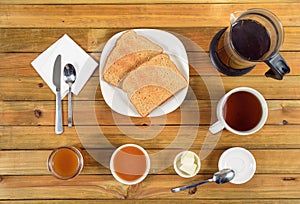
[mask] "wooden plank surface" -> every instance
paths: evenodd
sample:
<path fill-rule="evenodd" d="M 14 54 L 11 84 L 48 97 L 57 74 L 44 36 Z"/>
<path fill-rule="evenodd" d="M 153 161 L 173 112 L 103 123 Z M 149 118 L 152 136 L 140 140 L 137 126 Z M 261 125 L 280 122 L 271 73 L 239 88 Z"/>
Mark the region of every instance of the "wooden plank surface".
<path fill-rule="evenodd" d="M 181 105 L 181 109 L 178 109 L 166 116 L 156 117 L 152 119 L 144 118 L 131 118 L 112 112 L 110 108 L 102 101 L 82 101 L 74 102 L 74 121 L 76 125 L 97 125 L 98 123 L 101 125 L 124 125 L 128 124 L 143 125 L 167 124 L 171 125 L 178 124 L 198 124 L 205 125 L 210 124 L 212 115 L 215 115 L 211 108 L 211 101 L 205 100 L 195 101 L 187 100 Z M 54 125 L 55 111 L 55 103 L 52 101 L 46 101 L 24 102 L 0 102 L 2 116 L 0 119 L 0 124 L 5 125 Z M 270 124 L 279 125 L 284 123 L 293 124 L 300 124 L 300 103 L 296 100 L 268 100 L 269 114 L 266 124 Z M 63 115 L 67 116 L 67 100 L 63 104 Z M 200 120 L 197 115 L 189 114 L 192 113 L 196 111 L 200 111 Z M 67 118 L 63 117 L 65 126 L 67 123 Z"/>
<path fill-rule="evenodd" d="M 0 77 L 7 77 L 11 76 L 20 77 L 39 76 L 38 74 L 30 64 L 36 57 L 38 57 L 39 53 L 0 53 L 0 58 L 2 59 L 0 62 Z M 212 67 L 208 62 L 208 54 L 201 52 L 188 52 L 189 61 L 191 69 L 190 70 L 190 74 L 192 77 L 200 74 L 192 67 L 202 67 L 201 73 L 208 75 L 210 75 Z M 292 69 L 288 76 L 295 75 L 300 75 L 300 52 L 287 52 L 285 51 L 280 53 L 285 59 L 289 65 Z M 264 63 L 258 63 L 255 68 L 246 75 L 250 76 L 263 75 L 270 68 Z M 88 53 L 98 62 L 100 58 L 101 53 Z M 93 76 L 99 76 L 99 70 L 98 67 L 95 71 Z"/>
<path fill-rule="evenodd" d="M 230 184 L 220 185 L 212 183 L 201 186 L 195 193 L 187 191 L 174 194 L 170 192 L 170 188 L 200 180 L 206 179 L 211 175 L 201 175 L 197 176 L 192 179 L 186 179 L 180 178 L 176 175 L 151 175 L 141 184 L 131 186 L 127 186 L 114 181 L 111 175 L 102 176 L 92 175 L 81 176 L 69 181 L 60 181 L 50 176 L 3 176 L 1 184 L 4 188 L 0 193 L 0 198 L 13 199 L 63 199 L 84 199 L 113 199 L 111 198 L 120 199 L 167 199 L 171 197 L 174 199 L 185 199 L 182 201 L 186 202 L 186 199 L 221 199 L 225 197 L 228 199 L 244 199 L 245 197 L 249 199 L 266 199 L 270 198 L 281 199 L 298 199 L 300 189 L 299 180 L 299 174 L 261 174 L 256 176 L 250 181 L 242 185 L 244 186 Z"/>
<path fill-rule="evenodd" d="M 60 146 L 67 145 L 76 146 L 83 149 L 85 147 L 81 144 L 82 136 L 81 132 L 77 132 L 77 128 L 65 128 L 63 137 L 57 135 L 53 132 L 54 126 L 11 126 L 0 126 L 0 134 L 1 138 L 0 143 L 1 150 L 23 150 L 25 149 L 32 150 L 36 149 L 45 150 L 53 149 Z M 223 150 L 235 146 L 241 146 L 250 149 L 295 149 L 300 148 L 300 138 L 299 134 L 300 130 L 300 125 L 266 125 L 258 132 L 250 136 L 242 137 L 225 130 L 223 131 L 218 143 L 216 144 L 215 149 Z M 187 135 L 192 133 L 190 126 L 166 126 L 162 131 L 157 133 L 154 137 L 150 137 L 145 140 L 139 140 L 135 139 L 144 137 L 144 132 L 136 132 L 134 138 L 126 135 L 117 126 L 101 126 L 102 133 L 86 128 L 89 137 L 83 139 L 91 147 L 97 148 L 97 145 L 93 145 L 93 142 L 103 135 L 108 138 L 111 143 L 117 147 L 127 143 L 135 143 L 144 147 L 147 149 L 156 148 L 166 148 L 178 133 L 179 128 L 182 128 L 183 132 Z M 199 126 L 191 148 L 200 150 L 205 142 L 207 135 L 208 126 Z M 189 144 L 189 140 L 180 140 L 177 146 Z M 155 147 L 153 147 L 153 143 L 156 143 Z M 154 133 L 157 129 L 153 128 Z"/>
<path fill-rule="evenodd" d="M 258 204 L 262 203 L 267 204 L 279 204 L 283 203 L 287 204 L 300 202 L 300 200 L 298 199 L 288 199 L 290 200 L 284 199 L 258 199 L 252 198 L 251 200 L 239 199 L 231 200 L 230 204 L 231 203 L 236 204 L 234 203 L 239 203 L 246 202 L 250 204 L 255 203 L 253 204 Z M 49 200 L 45 199 L 41 200 L 35 199 L 37 200 L 24 200 L 20 201 L 16 200 L 12 200 L 0 201 L 0 203 L 4 203 L 15 204 L 23 203 L 27 204 L 28 203 L 32 204 L 41 203 L 48 203 L 52 204 L 53 203 L 57 204 L 64 203 L 74 203 L 74 200 L 69 200 L 65 199 L 61 200 L 58 199 L 54 200 Z M 93 199 L 79 199 L 75 201 L 82 203 L 95 204 L 111 203 L 114 204 L 119 204 L 120 200 L 114 199 L 116 200 L 107 199 L 103 200 Z M 226 204 L 228 203 L 228 200 L 216 199 L 199 199 L 195 200 L 189 200 L 188 202 L 192 204 L 213 204 L 217 203 Z M 139 204 L 140 203 L 151 203 L 151 204 L 159 202 L 158 200 L 152 199 L 145 199 L 141 200 L 122 200 L 121 202 L 126 204 L 128 203 L 130 204 L 135 203 Z M 185 198 L 183 199 L 164 199 L 160 202 L 176 204 L 186 202 Z"/>
<path fill-rule="evenodd" d="M 129 28 L 108 29 L 84 28 L 79 29 L 77 28 L 67 28 L 63 27 L 63 28 L 19 28 L 4 28 L 0 29 L 0 40 L 4 42 L 0 44 L 0 52 L 16 52 L 20 53 L 25 52 L 25 53 L 32 52 L 42 52 L 61 37 L 65 34 L 67 34 L 87 52 L 93 52 L 97 53 L 101 51 L 107 40 L 115 34 L 126 29 L 131 29 Z M 213 36 L 220 30 L 229 25 L 225 24 L 220 26 L 214 26 L 208 27 L 203 25 L 195 28 L 171 28 L 166 25 L 157 29 L 162 29 L 170 32 L 177 36 L 183 43 L 188 52 L 203 51 L 209 51 L 209 45 Z M 293 27 L 285 27 L 285 31 L 284 42 L 281 51 L 299 51 L 300 47 L 299 43 L 294 43 L 300 41 L 300 27 L 291 26 Z M 146 24 L 145 27 L 149 27 Z M 296 66 L 295 69 L 299 69 Z"/>
<path fill-rule="evenodd" d="M 281 20 L 285 26 L 300 26 L 300 3 L 290 3 L 272 4 L 267 4 L 178 4 L 166 4 L 124 5 L 0 5 L 0 27 L 5 28 L 21 27 L 19 28 L 34 27 L 46 28 L 50 26 L 53 28 L 73 28 L 71 27 L 84 28 L 90 27 L 99 28 L 107 28 L 150 27 L 183 27 L 228 26 L 229 14 L 234 11 L 260 7 L 273 11 Z"/>
<path fill-rule="evenodd" d="M 209 99 L 219 99 L 224 90 L 227 91 L 240 86 L 248 86 L 256 89 L 263 94 L 266 99 L 300 99 L 300 88 L 299 90 L 300 82 L 298 76 L 286 76 L 284 80 L 280 81 L 275 81 L 269 78 L 265 78 L 263 75 L 252 77 L 253 76 L 235 77 L 222 77 L 218 76 L 195 76 L 190 78 L 190 88 L 185 99 L 190 100 L 197 98 L 202 100 Z M 0 88 L 0 99 L 4 101 L 17 100 L 17 101 L 22 100 L 26 101 L 29 100 L 55 100 L 55 95 L 40 77 L 1 77 L 2 85 Z M 74 100 L 103 100 L 100 90 L 99 81 L 99 77 L 96 76 L 89 79 L 83 90 L 79 93 L 78 97 L 74 96 Z"/>
<path fill-rule="evenodd" d="M 0 0 L 0 203 L 117 203 L 121 201 L 128 203 L 300 203 L 300 165 L 298 157 L 300 149 L 300 79 L 300 2 L 296 0 L 153 0 L 147 2 L 142 0 L 76 0 L 72 1 L 66 0 Z M 67 102 L 65 97 L 63 102 L 64 118 L 64 135 L 54 134 L 55 96 L 29 63 L 59 38 L 66 33 L 98 62 L 107 40 L 116 33 L 126 29 L 146 27 L 166 30 L 176 35 L 183 43 L 187 51 L 190 68 L 190 87 L 186 99 L 180 109 L 164 117 L 152 118 L 130 118 L 113 113 L 104 101 L 99 85 L 99 70 L 97 69 L 78 97 L 74 96 L 74 128 L 67 128 Z M 269 69 L 265 63 L 258 63 L 255 69 L 244 77 L 228 77 L 215 71 L 208 58 L 209 44 L 215 33 L 229 24 L 229 15 L 232 11 L 249 9 L 254 7 L 265 8 L 276 14 L 282 22 L 285 30 L 285 40 L 280 50 L 282 55 L 291 67 L 291 72 L 281 81 L 265 78 L 264 73 Z M 102 152 L 107 162 L 112 151 L 111 146 L 117 147 L 127 143 L 135 143 L 144 147 L 151 155 L 164 150 L 172 143 L 170 154 L 187 145 L 191 150 L 203 156 L 201 170 L 195 178 L 183 179 L 176 175 L 169 160 L 161 159 L 157 160 L 157 164 L 168 164 L 164 170 L 157 171 L 155 164 L 146 180 L 138 185 L 128 186 L 118 183 L 111 175 L 109 169 L 96 161 L 94 153 Z M 261 130 L 251 136 L 238 136 L 226 130 L 214 137 L 208 133 L 209 125 L 216 120 L 214 108 L 221 94 L 239 86 L 250 86 L 261 92 L 267 100 L 269 111 L 267 123 Z M 170 193 L 170 188 L 209 178 L 217 169 L 218 160 L 223 151 L 236 145 L 250 150 L 256 159 L 257 165 L 256 173 L 253 179 L 242 185 L 226 184 L 222 185 L 208 184 L 192 190 L 174 194 Z M 81 175 L 69 181 L 61 181 L 53 178 L 47 170 L 46 163 L 48 157 L 53 148 L 66 145 L 76 146 L 81 150 L 85 159 L 85 166 Z M 108 139 L 109 144 L 100 144 L 102 137 Z"/>
<path fill-rule="evenodd" d="M 212 2 L 209 0 L 151 0 L 151 2 L 142 0 L 71 0 L 73 1 L 67 0 L 47 0 L 46 3 L 49 4 L 81 4 L 147 4 L 151 3 L 154 4 L 170 3 L 174 4 L 181 3 L 205 3 L 207 4 Z M 296 3 L 299 1 L 297 0 L 214 0 L 213 4 L 214 3 L 285 3 Z M 0 4 L 32 4 L 45 4 L 45 0 L 25 0 L 27 1 L 21 0 L 0 0 Z"/>

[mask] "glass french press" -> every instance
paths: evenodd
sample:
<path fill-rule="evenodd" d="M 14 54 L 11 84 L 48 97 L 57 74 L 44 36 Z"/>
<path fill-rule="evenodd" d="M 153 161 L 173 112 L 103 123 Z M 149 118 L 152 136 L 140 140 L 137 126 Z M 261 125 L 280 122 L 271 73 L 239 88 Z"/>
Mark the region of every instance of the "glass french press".
<path fill-rule="evenodd" d="M 265 74 L 265 76 L 275 78 L 273 79 L 281 80 L 285 74 L 289 73 L 290 69 L 283 57 L 279 54 L 279 50 L 283 42 L 284 36 L 283 26 L 279 20 L 274 14 L 267 10 L 254 8 L 244 11 L 239 11 L 235 12 L 230 15 L 230 27 L 220 30 L 213 38 L 210 45 L 210 58 L 214 66 L 222 73 L 231 76 L 240 76 L 245 74 L 252 70 L 258 62 L 265 62 L 270 68 Z"/>

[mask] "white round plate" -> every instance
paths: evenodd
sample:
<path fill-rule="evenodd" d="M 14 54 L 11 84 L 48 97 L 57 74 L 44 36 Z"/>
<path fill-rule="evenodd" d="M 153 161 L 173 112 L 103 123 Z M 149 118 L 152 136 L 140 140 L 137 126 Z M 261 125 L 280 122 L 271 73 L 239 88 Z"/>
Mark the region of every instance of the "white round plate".
<path fill-rule="evenodd" d="M 102 72 L 106 59 L 114 46 L 117 40 L 124 31 L 116 34 L 110 38 L 104 47 L 101 55 L 99 68 L 100 86 L 103 97 L 108 106 L 114 111 L 123 115 L 135 117 L 141 117 L 133 106 L 128 98 L 126 93 L 120 89 L 105 82 L 102 77 Z M 157 44 L 163 48 L 163 52 L 169 55 L 171 59 L 176 65 L 188 82 L 189 82 L 189 67 L 187 55 L 185 48 L 180 40 L 172 34 L 168 32 L 160 30 L 152 29 L 133 29 L 138 34 L 146 37 L 153 42 Z M 172 97 L 164 103 L 150 113 L 148 117 L 152 117 L 159 116 L 170 113 L 179 107 L 185 98 L 188 90 L 188 86 L 177 93 Z"/>
<path fill-rule="evenodd" d="M 235 171 L 235 177 L 229 182 L 236 184 L 241 184 L 245 183 L 251 179 L 253 177 L 256 170 L 256 162 L 254 156 L 247 150 L 243 148 L 239 147 L 235 147 L 227 150 L 222 154 L 219 160 L 218 165 L 219 170 L 227 168 L 232 169 Z"/>

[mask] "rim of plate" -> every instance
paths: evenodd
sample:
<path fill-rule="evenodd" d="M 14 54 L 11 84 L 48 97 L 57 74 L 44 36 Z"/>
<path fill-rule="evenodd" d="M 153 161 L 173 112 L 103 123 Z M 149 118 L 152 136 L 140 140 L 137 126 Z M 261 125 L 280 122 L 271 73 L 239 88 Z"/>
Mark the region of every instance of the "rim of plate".
<path fill-rule="evenodd" d="M 218 163 L 218 169 L 220 170 L 226 168 L 231 168 L 224 165 L 227 156 L 234 153 L 235 155 L 239 155 L 238 152 L 246 154 L 249 165 L 250 163 L 252 168 L 247 171 L 251 172 L 246 176 L 243 176 L 245 177 L 238 180 L 237 181 L 237 177 L 233 178 L 230 182 L 234 184 L 242 184 L 247 182 L 252 179 L 255 173 L 256 169 L 256 161 L 252 153 L 246 149 L 241 147 L 232 147 L 234 148 L 230 148 L 224 151 L 220 157 Z M 243 156 L 238 157 L 243 159 L 244 162 L 245 158 L 244 156 Z M 238 174 L 237 172 L 234 173 Z"/>

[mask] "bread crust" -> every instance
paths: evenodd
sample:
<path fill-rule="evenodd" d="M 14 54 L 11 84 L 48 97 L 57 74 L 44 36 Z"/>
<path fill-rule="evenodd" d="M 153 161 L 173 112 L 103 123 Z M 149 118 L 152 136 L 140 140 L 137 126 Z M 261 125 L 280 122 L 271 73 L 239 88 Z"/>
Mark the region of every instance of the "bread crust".
<path fill-rule="evenodd" d="M 129 72 L 133 70 L 143 63 L 149 60 L 153 57 L 163 52 L 162 48 L 145 37 L 137 34 L 134 30 L 130 30 L 123 33 L 117 40 L 115 45 L 108 56 L 105 63 L 103 70 L 103 80 L 115 86 L 119 86 L 119 83 L 124 76 Z"/>
<path fill-rule="evenodd" d="M 137 68 L 126 75 L 123 80 L 122 84 L 122 88 L 127 94 L 131 102 L 135 107 L 139 114 L 143 117 L 145 117 L 151 113 L 155 109 L 174 95 L 181 90 L 187 86 L 187 81 L 181 73 L 176 66 L 166 54 L 162 54 L 153 58 L 141 65 Z"/>

